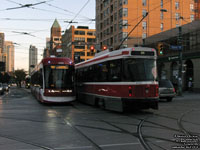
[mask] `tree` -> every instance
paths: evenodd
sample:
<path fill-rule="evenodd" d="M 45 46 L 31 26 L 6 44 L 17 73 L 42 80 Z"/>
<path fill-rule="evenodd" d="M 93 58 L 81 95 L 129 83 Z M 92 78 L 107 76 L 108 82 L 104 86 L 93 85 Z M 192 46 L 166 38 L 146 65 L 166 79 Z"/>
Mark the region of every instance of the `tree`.
<path fill-rule="evenodd" d="M 22 69 L 20 70 L 16 70 L 14 74 L 16 78 L 17 83 L 21 88 L 21 82 L 25 80 L 26 74 L 26 72 Z"/>

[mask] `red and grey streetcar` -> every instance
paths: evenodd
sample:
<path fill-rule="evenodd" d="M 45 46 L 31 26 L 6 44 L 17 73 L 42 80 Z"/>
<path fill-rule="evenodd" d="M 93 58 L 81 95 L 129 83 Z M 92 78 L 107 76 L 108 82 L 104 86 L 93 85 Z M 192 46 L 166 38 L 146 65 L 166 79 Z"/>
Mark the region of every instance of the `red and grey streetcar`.
<path fill-rule="evenodd" d="M 75 65 L 77 84 L 77 95 L 79 100 L 88 104 L 95 105 L 102 107 L 109 110 L 120 111 L 120 112 L 126 110 L 127 108 L 136 109 L 150 109 L 148 108 L 158 109 L 158 92 L 157 71 L 156 62 L 157 58 L 155 49 L 142 47 L 135 47 L 133 48 L 126 48 L 118 50 L 112 51 L 107 50 L 96 54 L 95 57 L 89 60 L 79 63 Z"/>

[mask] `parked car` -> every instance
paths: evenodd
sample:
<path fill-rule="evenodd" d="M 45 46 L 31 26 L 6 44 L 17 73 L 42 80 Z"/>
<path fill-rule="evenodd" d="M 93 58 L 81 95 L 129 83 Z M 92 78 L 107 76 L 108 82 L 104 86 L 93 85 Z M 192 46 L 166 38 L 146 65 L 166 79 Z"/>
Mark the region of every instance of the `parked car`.
<path fill-rule="evenodd" d="M 159 98 L 162 99 L 167 99 L 168 103 L 170 101 L 172 101 L 173 97 L 175 97 L 176 94 L 175 89 L 173 85 L 170 80 L 166 79 L 162 80 L 160 80 L 159 83 Z"/>
<path fill-rule="evenodd" d="M 7 83 L 3 83 L 3 87 L 4 91 L 9 91 L 9 87 Z"/>
<path fill-rule="evenodd" d="M 3 84 L 1 82 L 0 84 L 0 93 L 1 95 L 4 94 Z"/>

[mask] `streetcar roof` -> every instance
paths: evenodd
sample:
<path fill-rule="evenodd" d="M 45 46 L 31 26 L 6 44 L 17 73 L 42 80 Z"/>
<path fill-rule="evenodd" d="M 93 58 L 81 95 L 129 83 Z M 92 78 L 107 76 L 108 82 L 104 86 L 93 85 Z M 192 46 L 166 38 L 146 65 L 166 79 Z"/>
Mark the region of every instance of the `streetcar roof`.
<path fill-rule="evenodd" d="M 134 55 L 135 56 L 131 55 L 132 50 L 133 51 L 136 52 L 138 51 L 153 52 L 153 56 L 151 54 L 151 58 L 152 57 L 156 57 L 156 50 L 152 48 L 144 47 L 132 47 L 130 48 L 125 48 L 117 50 L 112 51 L 106 50 L 99 53 L 95 54 L 95 57 L 91 59 L 87 60 L 86 61 L 75 64 L 76 68 L 82 67 L 86 65 L 89 65 L 91 63 L 102 62 L 106 59 L 119 59 L 123 57 L 124 56 L 129 56 L 141 58 L 145 56 L 137 55 L 138 56 Z M 148 57 L 150 57 L 150 56 L 145 55 Z"/>

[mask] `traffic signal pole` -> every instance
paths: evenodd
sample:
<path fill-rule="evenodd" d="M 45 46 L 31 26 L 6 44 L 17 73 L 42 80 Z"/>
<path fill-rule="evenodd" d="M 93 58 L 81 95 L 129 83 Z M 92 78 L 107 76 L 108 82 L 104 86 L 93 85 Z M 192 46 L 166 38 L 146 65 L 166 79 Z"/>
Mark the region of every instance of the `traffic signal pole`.
<path fill-rule="evenodd" d="M 181 48 L 179 51 L 179 66 L 178 81 L 178 95 L 181 96 L 182 96 L 182 65 L 183 67 L 182 62 L 182 48 L 183 50 L 182 45 L 182 28 L 180 25 L 179 30 L 178 41 L 178 45 L 182 47 Z"/>

